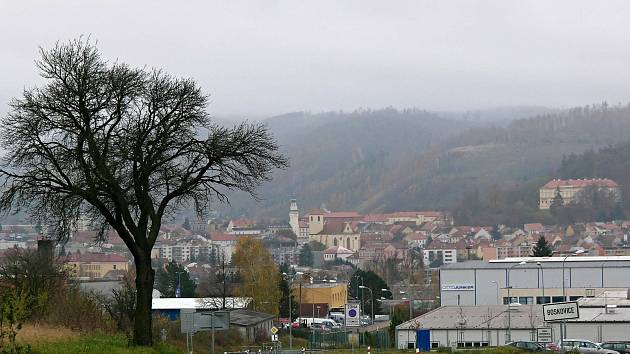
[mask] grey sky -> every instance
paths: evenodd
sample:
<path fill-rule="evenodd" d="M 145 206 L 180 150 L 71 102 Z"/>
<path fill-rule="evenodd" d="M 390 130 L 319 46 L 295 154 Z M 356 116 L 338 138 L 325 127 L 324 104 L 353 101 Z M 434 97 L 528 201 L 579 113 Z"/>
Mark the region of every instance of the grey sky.
<path fill-rule="evenodd" d="M 510 105 L 542 105 L 565 107 L 606 101 L 613 103 L 630 101 L 630 1 L 469 1 L 367 1 L 294 1 L 144 1 L 132 0 L 110 1 L 56 1 L 0 0 L 0 112 L 5 112 L 8 98 L 17 95 L 23 87 L 38 83 L 33 63 L 39 45 L 50 47 L 56 40 L 67 40 L 82 34 L 91 34 L 105 55 L 133 64 L 160 67 L 174 74 L 194 77 L 212 97 L 211 113 L 217 115 L 240 114 L 261 116 L 299 110 L 315 111 L 390 106 L 448 110 Z"/>

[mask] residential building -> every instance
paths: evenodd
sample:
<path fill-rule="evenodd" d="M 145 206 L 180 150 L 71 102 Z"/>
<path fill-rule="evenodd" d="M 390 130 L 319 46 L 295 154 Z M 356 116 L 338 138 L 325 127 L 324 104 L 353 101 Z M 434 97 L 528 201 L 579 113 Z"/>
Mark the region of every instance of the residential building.
<path fill-rule="evenodd" d="M 610 179 L 604 178 L 598 178 L 594 179 L 570 179 L 566 180 L 556 179 L 547 182 L 544 186 L 539 189 L 539 208 L 543 210 L 549 209 L 557 193 L 559 192 L 562 199 L 565 204 L 575 201 L 577 195 L 587 187 L 595 187 L 611 194 L 615 199 L 620 200 L 621 196 L 621 190 L 616 182 Z"/>
<path fill-rule="evenodd" d="M 279 265 L 283 264 L 292 265 L 297 265 L 299 260 L 300 248 L 295 246 L 290 246 L 288 247 L 274 247 L 269 250 L 275 263 Z"/>
<path fill-rule="evenodd" d="M 335 259 L 346 260 L 352 255 L 356 252 L 354 252 L 344 247 L 340 246 L 332 246 L 334 247 L 330 247 L 323 251 L 324 262 L 325 261 L 334 261 Z"/>
<path fill-rule="evenodd" d="M 433 241 L 423 249 L 423 259 L 425 265 L 429 265 L 439 260 L 443 264 L 449 264 L 457 262 L 457 249 L 455 245 L 450 243 L 445 243 L 437 241 Z"/>
<path fill-rule="evenodd" d="M 75 277 L 95 279 L 102 279 L 106 277 L 108 273 L 112 272 L 117 274 L 115 277 L 122 272 L 128 271 L 129 261 L 127 257 L 118 254 L 108 253 L 73 253 L 67 257 L 67 268 L 71 277 Z"/>

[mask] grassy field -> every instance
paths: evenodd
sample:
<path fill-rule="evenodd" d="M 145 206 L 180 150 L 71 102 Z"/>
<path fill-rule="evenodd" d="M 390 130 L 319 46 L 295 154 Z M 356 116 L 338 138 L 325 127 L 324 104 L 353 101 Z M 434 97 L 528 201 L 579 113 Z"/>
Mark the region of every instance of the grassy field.
<path fill-rule="evenodd" d="M 178 354 L 184 352 L 180 349 L 170 346 L 158 344 L 151 348 L 140 348 L 128 347 L 127 340 L 124 336 L 114 335 L 100 335 L 80 336 L 72 339 L 68 339 L 61 341 L 44 341 L 32 344 L 33 353 L 50 354 L 74 353 L 107 354 L 129 354 L 133 353 L 144 354 Z"/>

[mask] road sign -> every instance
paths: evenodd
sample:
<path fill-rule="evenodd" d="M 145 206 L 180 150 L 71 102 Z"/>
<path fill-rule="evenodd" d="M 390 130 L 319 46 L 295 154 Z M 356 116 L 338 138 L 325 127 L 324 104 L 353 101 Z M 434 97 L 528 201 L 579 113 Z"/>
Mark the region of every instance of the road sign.
<path fill-rule="evenodd" d="M 578 303 L 573 301 L 574 302 L 563 302 L 559 303 L 547 304 L 543 305 L 543 313 L 544 321 L 553 321 L 571 319 L 579 318 L 579 310 Z"/>
<path fill-rule="evenodd" d="M 271 337 L 271 341 L 274 342 L 278 342 L 279 339 L 277 338 L 280 337 L 276 334 L 272 334 Z"/>
<path fill-rule="evenodd" d="M 539 327 L 541 328 L 537 328 L 537 341 L 541 343 L 549 343 L 553 342 L 552 329 L 553 328 L 547 327 Z"/>
<path fill-rule="evenodd" d="M 345 323 L 346 327 L 359 327 L 360 325 L 360 304 L 358 303 L 350 303 L 345 305 Z"/>
<path fill-rule="evenodd" d="M 280 330 L 277 327 L 273 326 L 272 326 L 270 330 L 272 334 L 276 335 L 275 334 Z"/>
<path fill-rule="evenodd" d="M 181 333 L 188 333 L 193 332 L 194 328 L 194 317 L 195 309 L 180 309 L 180 315 Z"/>
<path fill-rule="evenodd" d="M 195 331 L 209 331 L 213 329 L 216 330 L 225 330 L 229 329 L 230 315 L 228 311 L 206 311 L 202 312 L 196 312 L 194 315 L 194 327 Z"/>
<path fill-rule="evenodd" d="M 218 330 L 225 330 L 229 329 L 230 316 L 228 311 L 197 312 L 193 309 L 180 309 L 181 331 L 183 333 L 193 333 L 203 331 L 209 331 L 213 329 Z"/>

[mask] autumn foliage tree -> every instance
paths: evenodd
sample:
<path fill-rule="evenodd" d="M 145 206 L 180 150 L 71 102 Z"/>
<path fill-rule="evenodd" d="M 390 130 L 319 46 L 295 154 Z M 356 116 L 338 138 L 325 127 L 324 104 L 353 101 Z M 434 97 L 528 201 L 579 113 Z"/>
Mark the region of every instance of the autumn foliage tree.
<path fill-rule="evenodd" d="M 20 98 L 11 100 L 9 113 L 0 120 L 1 146 L 4 152 L 0 172 L 0 207 L 3 211 L 26 209 L 39 221 L 50 226 L 50 234 L 63 239 L 76 227 L 77 219 L 82 215 L 89 217 L 101 226 L 99 235 L 103 237 L 105 229 L 114 229 L 133 256 L 136 268 L 136 307 L 134 316 L 133 343 L 140 345 L 152 345 L 151 297 L 155 274 L 151 266 L 151 251 L 156 241 L 163 220 L 179 208 L 192 206 L 200 216 L 213 198 L 225 202 L 227 189 L 242 190 L 253 195 L 257 186 L 269 178 L 273 169 L 284 167 L 287 163 L 264 125 L 242 124 L 229 129 L 212 123 L 206 111 L 208 100 L 194 80 L 177 78 L 158 70 L 131 67 L 123 63 L 104 61 L 95 45 L 88 40 L 80 39 L 65 43 L 59 43 L 50 50 L 41 50 L 41 57 L 36 63 L 44 82 L 41 87 L 26 89 Z"/>
<path fill-rule="evenodd" d="M 235 251 L 232 257 L 232 261 L 238 269 L 241 281 L 241 285 L 238 291 L 239 295 L 245 297 L 251 297 L 253 301 L 253 306 L 255 310 L 275 315 L 278 315 L 279 303 L 281 295 L 279 286 L 280 282 L 280 274 L 278 268 L 273 261 L 271 255 L 264 247 L 260 240 L 245 238 L 240 238 L 236 244 Z"/>

